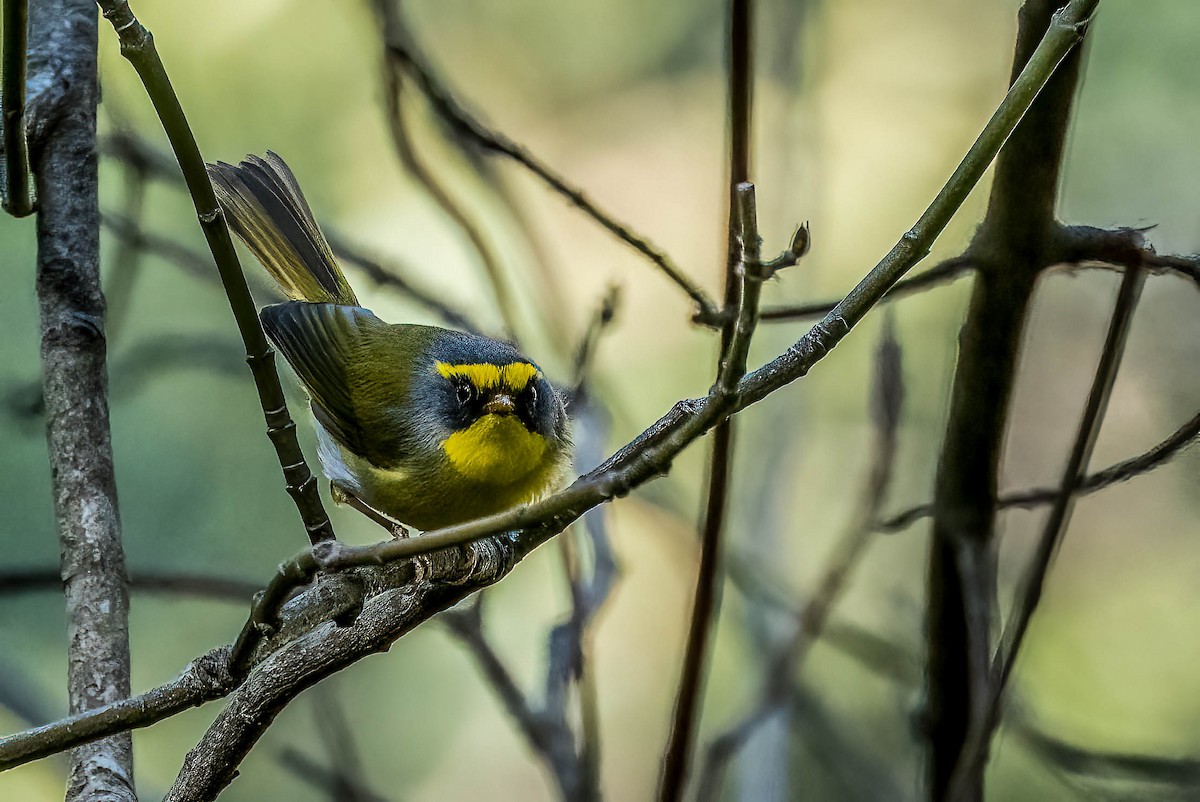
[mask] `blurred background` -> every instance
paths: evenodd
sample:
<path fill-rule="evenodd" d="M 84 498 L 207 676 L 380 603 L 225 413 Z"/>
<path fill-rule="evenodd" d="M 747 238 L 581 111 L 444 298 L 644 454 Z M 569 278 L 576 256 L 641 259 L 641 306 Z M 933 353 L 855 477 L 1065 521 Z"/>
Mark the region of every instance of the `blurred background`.
<path fill-rule="evenodd" d="M 758 9 L 754 172 L 765 255 L 782 251 L 798 222 L 811 221 L 812 254 L 765 288 L 764 304 L 834 298 L 848 290 L 916 220 L 1004 94 L 1019 2 L 763 0 Z M 598 204 L 664 249 L 688 274 L 718 298 L 725 250 L 724 7 L 714 0 L 586 3 L 443 1 L 404 4 L 416 41 L 466 106 L 584 188 Z M 1080 501 L 1020 661 L 1014 687 L 1020 710 L 997 737 L 989 782 L 991 799 L 1192 798 L 1200 792 L 1151 783 L 1115 784 L 1056 759 L 1039 737 L 1089 750 L 1194 758 L 1200 737 L 1200 511 L 1195 450 L 1153 473 Z M 272 148 L 289 160 L 322 224 L 497 334 L 506 328 L 477 251 L 398 161 L 386 123 L 379 28 L 365 4 L 140 0 L 133 9 L 153 33 L 206 159 L 231 161 Z M 129 572 L 192 572 L 259 583 L 306 542 L 264 434 L 261 414 L 215 269 L 144 251 L 133 273 L 118 237 L 106 228 L 103 255 L 115 319 L 110 343 L 113 435 Z M 510 163 L 491 163 L 519 212 L 445 138 L 415 90 L 405 96 L 416 149 L 494 247 L 518 312 L 513 332 L 556 381 L 570 382 L 573 350 L 609 286 L 622 292 L 617 318 L 599 344 L 590 381 L 612 421 L 604 451 L 610 453 L 684 397 L 704 395 L 713 377 L 716 337 L 690 324 L 691 304 L 647 262 Z M 460 642 L 434 621 L 299 698 L 264 737 L 223 799 L 328 799 L 286 756 L 329 766 L 328 706 L 344 710 L 367 784 L 384 799 L 551 799 L 555 788 Z M 727 776 L 727 798 L 912 799 L 920 789 L 919 678 L 927 524 L 872 538 L 822 641 L 795 674 L 804 701 L 757 733 Z M 1107 0 L 1095 25 L 1066 165 L 1061 214 L 1069 223 L 1145 226 L 1160 254 L 1199 251 L 1200 5 L 1159 0 Z M 752 583 L 800 604 L 853 515 L 871 455 L 870 385 L 882 314 L 874 313 L 808 377 L 740 415 L 728 551 L 758 570 Z M 707 446 L 698 443 L 661 479 L 605 510 L 621 575 L 595 626 L 589 655 L 598 697 L 603 790 L 613 800 L 652 795 L 673 701 L 696 564 L 695 530 Z M 1056 483 L 1088 389 L 1118 283 L 1115 272 L 1051 273 L 1041 285 L 1027 336 L 1002 475 L 1003 490 Z M 1 217 L 0 256 L 8 290 L 0 294 L 0 483 L 8 500 L 0 534 L 7 568 L 55 567 L 58 555 L 41 418 L 34 411 L 39 366 L 33 221 Z M 1147 450 L 1196 413 L 1200 390 L 1200 292 L 1181 278 L 1150 278 L 1092 465 L 1095 470 Z M 929 500 L 969 278 L 893 305 L 906 394 L 897 466 L 885 513 Z M 61 598 L 53 590 L 0 597 L 0 730 L 12 732 L 65 714 L 65 634 Z M 484 622 L 496 649 L 536 700 L 545 670 L 547 632 L 569 609 L 560 555 L 551 544 L 490 592 Z M 135 594 L 132 603 L 133 691 L 170 680 L 192 657 L 235 638 L 246 605 L 179 595 Z M 701 743 L 737 721 L 756 697 L 764 668 L 763 642 L 781 625 L 743 592 L 727 588 L 704 711 Z M 166 142 L 142 88 L 101 21 L 102 135 L 134 135 L 163 150 Z M 138 782 L 147 799 L 165 790 L 220 702 L 134 733 Z M 169 179 L 146 183 L 141 227 L 176 247 L 207 254 L 188 198 Z M 0 775 L 0 799 L 60 798 L 66 761 L 53 758 Z M 1017 578 L 1044 513 L 1021 511 L 1002 515 L 1002 581 Z M 442 322 L 425 308 L 349 269 L 362 302 L 390 321 Z M 109 156 L 101 164 L 101 206 L 111 221 L 130 210 L 129 168 Z M 959 253 L 986 201 L 986 180 L 942 237 L 929 262 Z M 766 361 L 808 330 L 798 322 L 762 325 L 751 362 Z M 336 509 L 334 523 L 343 540 L 369 543 L 381 532 L 351 510 Z M 316 462 L 300 394 L 292 405 Z M 244 269 L 265 286 L 249 256 Z"/>

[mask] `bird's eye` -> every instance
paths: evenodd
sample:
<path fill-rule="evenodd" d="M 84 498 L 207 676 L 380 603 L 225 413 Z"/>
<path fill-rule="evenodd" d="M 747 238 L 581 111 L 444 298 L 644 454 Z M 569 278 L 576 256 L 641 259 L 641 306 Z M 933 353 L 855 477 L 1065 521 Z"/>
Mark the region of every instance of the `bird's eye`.
<path fill-rule="evenodd" d="M 536 385 L 531 385 L 528 392 L 529 396 L 529 401 L 531 406 L 536 406 L 538 398 L 538 393 Z"/>
<path fill-rule="evenodd" d="M 461 382 L 456 385 L 456 392 L 457 398 L 460 404 L 465 405 L 469 403 L 474 396 L 474 389 L 469 383 Z"/>

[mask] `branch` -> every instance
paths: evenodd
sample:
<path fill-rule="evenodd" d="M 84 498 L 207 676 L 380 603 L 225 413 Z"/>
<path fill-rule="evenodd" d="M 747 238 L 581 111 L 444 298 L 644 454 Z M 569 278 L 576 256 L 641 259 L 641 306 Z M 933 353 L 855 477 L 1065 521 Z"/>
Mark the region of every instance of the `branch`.
<path fill-rule="evenodd" d="M 1053 264 L 1058 225 L 1053 215 L 1067 126 L 1080 70 L 1079 43 L 1098 0 L 1074 0 L 1058 11 L 1060 0 L 1027 0 L 1021 10 L 1010 94 L 1031 71 L 1052 70 L 1053 76 L 998 158 L 986 216 L 966 252 L 976 262 L 977 274 L 961 335 L 948 419 L 936 476 L 933 531 L 930 545 L 926 636 L 928 659 L 927 707 L 929 788 L 932 799 L 944 800 L 969 728 L 979 720 L 988 693 L 991 625 L 995 591 L 993 543 L 999 464 L 1025 319 L 1040 272 Z M 979 800 L 983 798 L 983 772 L 976 772 L 963 786 L 958 801 Z"/>
<path fill-rule="evenodd" d="M 465 313 L 447 304 L 433 293 L 417 287 L 408 279 L 403 276 L 405 272 L 386 266 L 379 260 L 366 254 L 364 250 L 352 244 L 336 231 L 323 227 L 333 251 L 340 261 L 357 267 L 364 275 L 378 286 L 387 287 L 399 292 L 420 306 L 433 313 L 450 326 L 474 333 L 480 333 L 480 326 Z"/>
<path fill-rule="evenodd" d="M 972 271 L 974 267 L 972 260 L 965 256 L 958 256 L 941 262 L 913 277 L 897 282 L 882 298 L 882 302 L 890 302 L 956 280 Z M 773 322 L 806 319 L 825 315 L 837 305 L 837 301 L 824 301 L 800 305 L 788 306 L 764 307 L 760 316 L 761 320 Z"/>
<path fill-rule="evenodd" d="M 383 40 L 385 44 L 382 63 L 387 120 L 395 151 L 404 167 L 419 183 L 442 211 L 467 237 L 482 263 L 495 297 L 505 328 L 510 336 L 516 336 L 520 313 L 509 289 L 499 257 L 476 221 L 472 220 L 453 198 L 417 153 L 413 143 L 403 103 L 404 65 L 394 57 L 394 50 L 386 44 L 403 36 L 402 21 L 391 0 L 376 0 L 373 4 Z"/>
<path fill-rule="evenodd" d="M 68 634 L 68 687 L 71 713 L 78 713 L 128 697 L 130 690 L 128 603 L 107 398 L 105 303 L 100 287 L 98 189 L 95 131 L 98 94 L 95 9 L 90 0 L 63 0 L 38 4 L 32 27 L 34 47 L 29 56 L 38 93 L 30 99 L 32 165 L 40 201 L 38 216 L 37 292 L 40 310 L 43 396 L 46 410 L 46 432 L 60 548 Z M 89 799 L 134 800 L 131 736 L 124 733 L 73 751 L 66 795 L 68 801 Z"/>
<path fill-rule="evenodd" d="M 752 140 L 752 102 L 754 81 L 752 0 L 730 0 L 727 4 L 729 65 L 727 74 L 729 194 L 720 350 L 714 394 L 731 398 L 746 369 L 750 341 L 757 323 L 763 273 L 754 188 L 750 181 Z M 664 750 L 657 795 L 660 802 L 678 802 L 683 798 L 701 712 L 711 641 L 719 614 L 724 576 L 721 569 L 723 531 L 726 519 L 733 452 L 733 421 L 723 420 L 713 433 L 703 520 L 700 526 L 700 558 L 679 683 L 668 740 Z"/>
<path fill-rule="evenodd" d="M 885 500 L 894 469 L 899 422 L 903 404 L 902 362 L 900 344 L 895 339 L 889 315 L 877 353 L 872 398 L 875 438 L 871 463 L 854 517 L 834 549 L 815 592 L 801 610 L 794 614 L 796 623 L 794 635 L 779 649 L 767 657 L 765 674 L 758 699 L 748 713 L 713 739 L 707 747 L 699 785 L 711 795 L 719 792 L 727 764 L 756 731 L 795 693 L 794 674 L 824 630 L 833 607 L 839 599 L 853 569 L 861 559 L 873 531 L 872 524 Z"/>
<path fill-rule="evenodd" d="M 558 194 L 589 216 L 605 229 L 650 260 L 697 305 L 696 322 L 711 326 L 721 324 L 720 311 L 715 303 L 662 252 L 646 239 L 596 206 L 585 194 L 524 148 L 499 132 L 490 129 L 467 111 L 456 99 L 454 95 L 434 74 L 427 61 L 417 49 L 400 13 L 392 11 L 393 24 L 386 32 L 385 46 L 390 57 L 412 74 L 433 108 L 454 134 L 476 143 L 483 151 L 508 158 L 525 168 Z M 379 0 L 391 11 L 390 0 Z"/>
<path fill-rule="evenodd" d="M 192 661 L 176 679 L 146 693 L 0 739 L 0 772 L 111 735 L 149 726 L 186 710 L 228 695 L 238 683 L 228 672 L 228 647 L 222 647 Z"/>
<path fill-rule="evenodd" d="M 260 588 L 256 583 L 224 577 L 199 574 L 145 571 L 130 576 L 127 583 L 130 590 L 175 595 L 199 596 L 245 604 Z M 0 570 L 0 595 L 13 595 L 26 592 L 61 591 L 64 584 L 59 570 L 50 568 Z"/>
<path fill-rule="evenodd" d="M 1074 488 L 1075 495 L 1089 495 L 1116 484 L 1138 477 L 1163 465 L 1200 437 L 1200 414 L 1197 414 L 1167 438 L 1145 453 L 1115 464 L 1101 471 L 1088 475 Z M 1036 488 L 1010 493 L 1000 497 L 997 503 L 999 509 L 1021 508 L 1030 509 L 1052 502 L 1060 495 L 1060 489 L 1048 488 Z M 897 532 L 907 528 L 915 522 L 933 514 L 933 505 L 927 503 L 912 507 L 877 523 L 875 528 L 884 532 Z"/>
<path fill-rule="evenodd" d="M 1065 468 L 1060 487 L 1043 528 L 1022 589 L 1016 601 L 1013 617 L 1005 631 L 991 667 L 991 678 L 985 708 L 969 734 L 951 785 L 951 789 L 960 788 L 970 777 L 982 774 L 992 736 L 999 723 L 1000 709 L 1012 671 L 1032 618 L 1038 606 L 1047 574 L 1069 523 L 1077 490 L 1093 451 L 1123 356 L 1133 317 L 1146 275 L 1134 264 L 1127 268 L 1113 313 L 1108 333 L 1074 443 Z M 951 799 L 959 795 L 952 791 Z"/>
<path fill-rule="evenodd" d="M 3 85 L 2 98 L 4 162 L 4 210 L 15 217 L 26 217 L 35 210 L 31 193 L 31 167 L 26 131 L 25 105 L 26 101 L 26 64 L 28 25 L 27 0 L 7 0 L 3 4 L 3 26 L 4 30 L 2 75 Z"/>
<path fill-rule="evenodd" d="M 486 681 L 495 691 L 533 750 L 542 760 L 556 782 L 563 800 L 585 799 L 582 765 L 575 747 L 575 738 L 568 725 L 562 709 L 556 710 L 551 700 L 547 699 L 546 708 L 540 711 L 533 707 L 485 636 L 482 626 L 482 602 L 482 596 L 462 610 L 453 610 L 443 614 L 442 619 L 470 652 L 479 666 Z"/>
<path fill-rule="evenodd" d="M 216 264 L 247 353 L 247 358 L 258 392 L 267 426 L 267 433 L 274 447 L 286 481 L 287 490 L 294 500 L 311 543 L 334 539 L 334 533 L 317 491 L 316 479 L 312 476 L 299 445 L 274 362 L 274 355 L 259 324 L 257 313 L 225 222 L 208 179 L 204 163 L 181 106 L 154 46 L 152 34 L 137 21 L 125 0 L 97 0 L 105 17 L 110 20 L 120 39 L 121 53 L 134 67 L 142 81 L 169 138 L 195 206 L 201 226 Z"/>

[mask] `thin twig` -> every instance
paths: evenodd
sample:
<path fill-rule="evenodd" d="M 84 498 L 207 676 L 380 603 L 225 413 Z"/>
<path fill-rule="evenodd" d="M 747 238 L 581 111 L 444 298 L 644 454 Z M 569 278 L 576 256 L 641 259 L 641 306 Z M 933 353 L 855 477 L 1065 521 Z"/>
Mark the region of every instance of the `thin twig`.
<path fill-rule="evenodd" d="M 1164 465 L 1179 453 L 1200 438 L 1200 412 L 1168 437 L 1143 454 L 1119 462 L 1105 469 L 1086 476 L 1075 488 L 1075 495 L 1089 495 L 1114 485 L 1146 474 Z M 1009 493 L 1000 497 L 997 504 L 998 509 L 1024 508 L 1031 509 L 1052 502 L 1060 495 L 1060 489 L 1048 488 L 1038 488 Z M 883 532 L 897 532 L 907 528 L 918 521 L 933 514 L 933 504 L 926 503 L 909 508 L 877 523 L 876 528 Z"/>
<path fill-rule="evenodd" d="M 31 176 L 30 157 L 26 135 L 25 103 L 26 99 L 26 64 L 28 25 L 28 0 L 6 0 L 3 4 L 3 97 L 2 101 L 5 180 L 4 189 L 4 210 L 16 217 L 26 217 L 34 211 L 34 203 L 31 194 Z"/>
<path fill-rule="evenodd" d="M 746 368 L 750 341 L 758 320 L 760 291 L 763 279 L 754 187 L 750 182 L 751 158 L 753 66 L 753 0 L 729 0 L 728 7 L 729 62 L 727 84 L 729 123 L 729 169 L 730 185 L 720 351 L 713 396 L 731 399 Z M 658 798 L 661 802 L 678 802 L 684 795 L 701 712 L 711 641 L 719 614 L 722 586 L 721 551 L 728 500 L 733 451 L 733 421 L 720 422 L 713 433 L 703 517 L 700 527 L 700 558 L 674 710 L 660 770 Z"/>
<path fill-rule="evenodd" d="M 590 374 L 595 355 L 600 338 L 614 321 L 620 297 L 619 287 L 611 285 L 601 300 L 575 350 L 570 397 L 573 398 L 582 394 L 584 385 Z"/>
<path fill-rule="evenodd" d="M 107 331 L 110 342 L 118 338 L 129 315 L 129 310 L 144 248 L 137 236 L 120 237 L 105 290 L 108 311 Z M 146 180 L 145 172 L 138 166 L 130 164 L 125 166 L 123 177 L 124 201 L 121 219 L 130 229 L 140 231 L 144 207 Z M 101 224 L 105 222 L 102 215 Z"/>
<path fill-rule="evenodd" d="M 261 587 L 256 583 L 219 576 L 199 574 L 147 571 L 132 573 L 128 580 L 130 590 L 143 592 L 204 597 L 243 604 L 250 600 Z M 63 587 L 61 571 L 51 568 L 31 568 L 0 571 L 0 595 L 13 595 L 28 592 L 61 591 Z"/>
<path fill-rule="evenodd" d="M 443 614 L 442 619 L 474 657 L 486 681 L 497 693 L 509 714 L 553 777 L 563 798 L 572 801 L 584 798 L 582 768 L 576 749 L 574 737 L 559 706 L 547 698 L 545 710 L 534 708 L 484 634 L 482 626 L 482 604 L 477 600 Z"/>
<path fill-rule="evenodd" d="M 707 747 L 699 784 L 711 798 L 719 792 L 726 767 L 737 751 L 773 714 L 795 689 L 792 677 L 809 652 L 813 643 L 821 637 L 833 607 L 839 599 L 853 569 L 864 554 L 872 533 L 872 524 L 885 500 L 894 469 L 900 417 L 903 405 L 902 362 L 900 346 L 895 339 L 889 315 L 877 353 L 872 398 L 875 438 L 871 463 L 854 516 L 831 556 L 814 593 L 796 616 L 796 627 L 793 636 L 766 660 L 767 665 L 758 700 L 747 714 L 716 737 Z"/>
<path fill-rule="evenodd" d="M 611 233 L 651 261 L 697 305 L 696 322 L 711 326 L 720 324 L 720 310 L 704 291 L 682 272 L 664 252 L 601 209 L 587 197 L 582 190 L 574 186 L 526 149 L 499 132 L 487 127 L 461 105 L 450 90 L 435 76 L 427 61 L 417 50 L 397 13 L 393 35 L 388 37 L 386 46 L 391 56 L 415 77 L 434 110 L 456 134 L 473 141 L 484 151 L 506 157 L 527 169 L 544 183 Z M 387 4 L 391 0 L 379 0 Z"/>
<path fill-rule="evenodd" d="M 945 260 L 923 271 L 919 275 L 897 282 L 883 297 L 882 302 L 890 302 L 928 289 L 935 286 L 954 281 L 970 272 L 974 266 L 972 260 L 964 255 Z M 814 318 L 825 315 L 837 305 L 838 301 L 824 301 L 799 305 L 787 306 L 764 307 L 759 318 L 764 322 L 774 322 Z"/>
<path fill-rule="evenodd" d="M 256 308 L 240 266 L 229 232 L 209 181 L 204 162 L 180 104 L 156 50 L 151 33 L 136 19 L 125 0 L 98 0 L 104 15 L 112 24 L 120 40 L 121 53 L 133 66 L 141 79 L 161 121 L 181 168 L 208 244 L 215 261 L 247 353 L 247 360 L 255 381 L 267 426 L 267 433 L 274 447 L 286 481 L 286 487 L 296 505 L 311 543 L 333 540 L 334 532 L 317 490 L 317 484 L 301 451 L 274 363 L 274 355 L 259 324 Z"/>
<path fill-rule="evenodd" d="M 432 292 L 418 287 L 406 274 L 412 271 L 401 271 L 393 262 L 372 255 L 326 224 L 323 228 L 337 258 L 360 269 L 368 279 L 380 286 L 395 290 L 452 326 L 473 332 L 480 332 L 480 326 L 467 314 L 443 302 Z M 102 149 L 105 154 L 145 172 L 149 176 L 168 181 L 173 185 L 184 186 L 184 180 L 177 162 L 139 137 L 125 133 L 107 135 L 102 142 Z M 171 240 L 138 229 L 115 215 L 109 214 L 103 216 L 103 223 L 120 236 L 133 239 L 145 249 L 209 277 L 212 273 L 213 260 Z M 264 290 L 268 298 L 281 297 L 273 286 Z"/>
<path fill-rule="evenodd" d="M 394 149 L 406 170 L 413 176 L 442 211 L 468 239 L 481 262 L 492 289 L 502 320 L 510 337 L 519 334 L 518 324 L 520 313 L 508 285 L 500 258 L 479 224 L 472 220 L 419 155 L 414 145 L 404 104 L 404 65 L 395 58 L 391 42 L 404 36 L 401 20 L 391 0 L 374 0 L 373 5 L 385 46 L 382 66 L 386 112 Z"/>
<path fill-rule="evenodd" d="M 1137 264 L 1127 267 L 1114 309 L 1109 330 L 1059 490 L 1045 523 L 1021 591 L 1014 608 L 1013 619 L 1006 628 L 991 667 L 991 679 L 984 711 L 969 734 L 951 785 L 950 799 L 959 799 L 967 779 L 981 772 L 987 757 L 991 738 L 999 722 L 1001 706 L 1012 671 L 1032 618 L 1038 606 L 1049 568 L 1068 526 L 1079 485 L 1094 449 L 1120 365 L 1145 277 Z"/>
<path fill-rule="evenodd" d="M 480 327 L 470 316 L 443 301 L 432 292 L 419 288 L 404 275 L 413 271 L 395 269 L 391 266 L 385 266 L 381 260 L 369 255 L 361 248 L 352 244 L 338 233 L 328 227 L 324 227 L 327 238 L 336 256 L 343 262 L 358 268 L 369 279 L 379 286 L 396 290 L 420 306 L 432 312 L 453 327 L 474 333 L 480 333 Z"/>

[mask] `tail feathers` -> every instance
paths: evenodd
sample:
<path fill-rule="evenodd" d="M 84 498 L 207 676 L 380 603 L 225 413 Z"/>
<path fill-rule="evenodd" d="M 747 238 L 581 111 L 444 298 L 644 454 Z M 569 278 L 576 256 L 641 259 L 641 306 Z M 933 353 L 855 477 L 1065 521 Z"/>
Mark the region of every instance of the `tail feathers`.
<path fill-rule="evenodd" d="M 232 228 L 290 298 L 311 303 L 331 303 L 357 306 L 358 301 L 336 262 L 329 244 L 323 236 L 292 172 L 278 154 L 268 151 L 264 157 L 250 156 L 236 166 L 220 162 L 208 165 L 208 172 L 219 202 Z"/>

